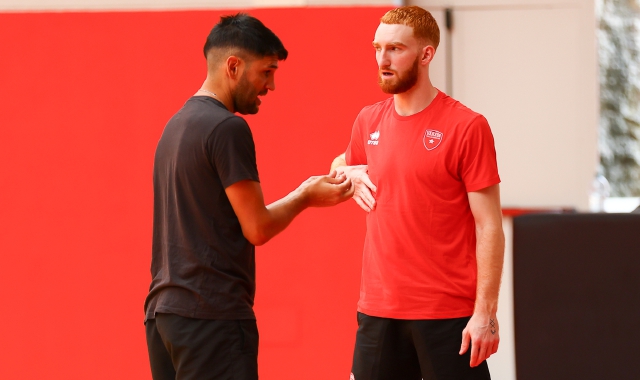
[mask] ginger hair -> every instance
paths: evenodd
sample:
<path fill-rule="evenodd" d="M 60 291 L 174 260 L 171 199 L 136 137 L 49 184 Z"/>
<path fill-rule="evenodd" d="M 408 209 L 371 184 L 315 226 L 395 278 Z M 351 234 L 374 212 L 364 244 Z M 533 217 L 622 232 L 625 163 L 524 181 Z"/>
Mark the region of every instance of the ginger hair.
<path fill-rule="evenodd" d="M 418 6 L 405 6 L 389 10 L 380 20 L 381 23 L 393 25 L 398 24 L 405 25 L 413 28 L 413 34 L 416 39 L 423 41 L 437 49 L 440 41 L 440 31 L 436 21 L 430 12 Z"/>

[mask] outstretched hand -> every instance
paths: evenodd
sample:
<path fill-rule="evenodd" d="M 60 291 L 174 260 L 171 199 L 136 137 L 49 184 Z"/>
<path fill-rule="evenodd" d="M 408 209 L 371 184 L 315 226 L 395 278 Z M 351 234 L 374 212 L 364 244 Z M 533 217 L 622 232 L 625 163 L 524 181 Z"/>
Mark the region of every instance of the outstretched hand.
<path fill-rule="evenodd" d="M 339 175 L 344 175 L 351 180 L 355 189 L 354 191 L 353 198 L 356 202 L 364 211 L 369 212 L 375 209 L 376 204 L 375 195 L 377 188 L 371 181 L 368 175 L 368 165 L 357 165 L 355 166 L 341 166 L 335 169 Z"/>
<path fill-rule="evenodd" d="M 351 180 L 345 174 L 339 174 L 333 170 L 329 175 L 321 176 L 314 176 L 309 178 L 300 185 L 300 189 L 305 193 L 309 207 L 324 207 L 333 206 L 345 201 L 352 197 L 354 193 L 354 187 Z"/>
<path fill-rule="evenodd" d="M 459 354 L 462 355 L 467 351 L 471 342 L 470 367 L 476 367 L 493 354 L 497 352 L 500 339 L 499 336 L 499 324 L 496 316 L 485 316 L 474 313 L 467 325 L 462 334 L 462 342 Z"/>

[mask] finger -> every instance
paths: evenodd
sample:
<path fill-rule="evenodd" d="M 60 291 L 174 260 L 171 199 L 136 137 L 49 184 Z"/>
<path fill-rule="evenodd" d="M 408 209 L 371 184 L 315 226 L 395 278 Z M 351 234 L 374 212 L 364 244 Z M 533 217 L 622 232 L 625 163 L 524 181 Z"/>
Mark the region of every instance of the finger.
<path fill-rule="evenodd" d="M 492 348 L 491 353 L 492 354 L 496 353 L 498 351 L 499 343 L 499 339 L 496 339 L 493 344 Z"/>
<path fill-rule="evenodd" d="M 355 189 L 354 197 L 358 197 L 362 202 L 366 204 L 368 208 L 371 208 L 370 204 L 362 190 L 362 186 L 358 185 L 354 185 Z"/>
<path fill-rule="evenodd" d="M 340 185 L 345 183 L 347 178 L 345 177 L 338 177 L 324 176 L 323 178 L 326 182 L 327 183 L 336 185 Z"/>
<path fill-rule="evenodd" d="M 459 353 L 461 355 L 465 353 L 467 351 L 470 337 L 466 330 L 466 328 L 463 332 L 462 342 L 461 347 Z"/>
<path fill-rule="evenodd" d="M 470 366 L 473 367 L 477 366 L 478 356 L 479 352 L 479 344 L 476 342 L 471 341 L 471 351 Z"/>
<path fill-rule="evenodd" d="M 487 359 L 489 355 L 487 351 L 487 347 L 486 343 L 480 343 L 478 348 L 478 355 L 476 359 L 476 362 L 474 366 L 480 365 L 483 361 Z"/>
<path fill-rule="evenodd" d="M 334 168 L 334 170 L 330 170 L 332 171 L 328 174 L 328 177 L 335 178 L 337 176 L 337 172 Z"/>
<path fill-rule="evenodd" d="M 369 174 L 363 174 L 361 177 L 362 182 L 373 192 L 375 193 L 377 191 L 377 187 L 372 183 L 368 175 Z"/>
<path fill-rule="evenodd" d="M 371 211 L 369 207 L 361 200 L 361 198 L 354 196 L 353 198 L 356 202 L 363 210 L 367 212 L 367 213 Z"/>
<path fill-rule="evenodd" d="M 349 190 L 353 187 L 352 184 L 351 180 L 344 178 L 342 181 L 334 185 L 335 187 L 336 185 L 336 191 L 340 193 L 343 193 Z"/>
<path fill-rule="evenodd" d="M 338 185 L 334 185 L 334 193 L 338 198 L 338 202 L 342 202 L 347 200 L 353 196 L 353 194 L 354 190 L 350 180 L 346 180 L 346 181 Z"/>
<path fill-rule="evenodd" d="M 346 191 L 343 196 L 346 198 L 352 198 L 355 192 L 355 186 L 353 186 L 353 184 L 349 179 L 348 181 L 349 187 Z"/>
<path fill-rule="evenodd" d="M 360 194 L 363 199 L 371 209 L 373 209 L 375 204 L 375 199 L 370 191 L 368 187 L 361 185 L 357 187 L 360 193 Z"/>

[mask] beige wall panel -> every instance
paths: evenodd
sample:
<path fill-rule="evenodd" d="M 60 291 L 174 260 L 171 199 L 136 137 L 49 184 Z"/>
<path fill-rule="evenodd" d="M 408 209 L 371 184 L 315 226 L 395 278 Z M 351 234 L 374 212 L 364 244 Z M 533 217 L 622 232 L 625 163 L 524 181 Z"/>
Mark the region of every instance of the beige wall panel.
<path fill-rule="evenodd" d="M 491 373 L 492 379 L 507 380 L 516 380 L 515 343 L 515 336 L 513 296 L 513 217 L 503 217 L 503 228 L 505 236 L 505 243 L 504 262 L 501 286 L 498 303 L 499 306 L 497 316 L 500 329 L 500 343 L 498 352 L 492 356 L 487 360 Z"/>
<path fill-rule="evenodd" d="M 570 206 L 583 209 L 587 207 L 588 187 L 594 171 L 596 159 L 597 93 L 595 38 L 594 30 L 585 29 L 582 20 L 585 12 L 578 7 L 561 9 L 491 10 L 456 11 L 455 18 L 457 27 L 453 40 L 453 95 L 472 108 L 484 114 L 493 127 L 502 179 L 503 204 L 514 206 Z"/>
<path fill-rule="evenodd" d="M 436 20 L 441 30 L 441 39 L 440 43 L 430 67 L 430 75 L 433 85 L 442 91 L 448 92 L 446 81 L 447 73 L 448 36 L 445 25 L 445 13 L 443 9 L 430 10 Z"/>

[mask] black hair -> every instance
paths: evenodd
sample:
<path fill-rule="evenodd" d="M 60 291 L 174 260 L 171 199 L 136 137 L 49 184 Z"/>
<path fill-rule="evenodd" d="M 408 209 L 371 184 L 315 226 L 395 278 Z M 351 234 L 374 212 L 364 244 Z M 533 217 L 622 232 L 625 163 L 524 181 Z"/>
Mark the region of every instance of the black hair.
<path fill-rule="evenodd" d="M 267 56 L 277 56 L 278 60 L 286 60 L 288 53 L 279 38 L 258 19 L 245 13 L 239 13 L 235 15 L 222 16 L 220 20 L 213 28 L 208 36 L 203 50 L 206 58 L 210 49 L 215 48 L 238 48 L 248 52 L 261 58 Z"/>

